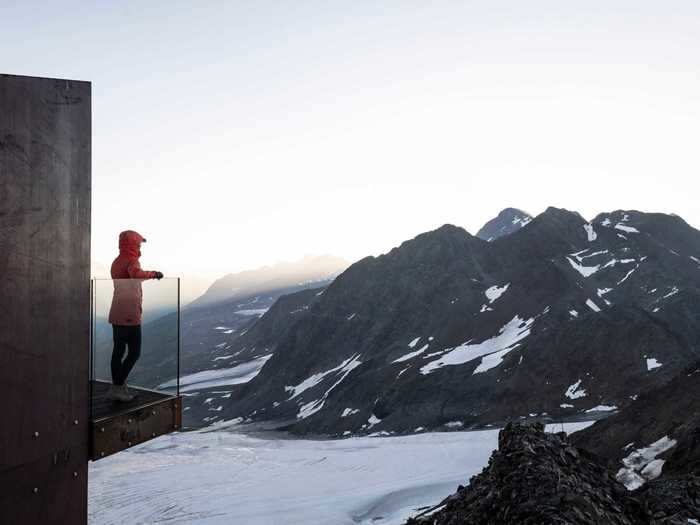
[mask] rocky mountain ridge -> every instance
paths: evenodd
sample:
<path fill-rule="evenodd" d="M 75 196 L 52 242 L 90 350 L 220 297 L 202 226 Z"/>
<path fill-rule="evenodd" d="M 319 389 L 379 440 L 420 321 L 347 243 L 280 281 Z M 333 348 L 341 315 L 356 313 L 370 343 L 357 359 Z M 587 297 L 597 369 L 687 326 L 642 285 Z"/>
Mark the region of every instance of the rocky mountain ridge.
<path fill-rule="evenodd" d="M 259 374 L 247 383 L 209 397 L 211 418 L 277 422 L 294 432 L 338 435 L 478 427 L 499 424 L 511 419 L 548 418 L 552 420 L 588 418 L 618 410 L 649 388 L 663 383 L 698 356 L 700 325 L 696 313 L 700 305 L 700 233 L 678 217 L 629 211 L 602 214 L 589 223 L 576 213 L 551 207 L 515 233 L 487 242 L 451 224 L 418 236 L 382 256 L 365 258 L 348 268 L 326 288 L 284 299 L 244 333 L 231 334 L 221 355 L 232 369 L 252 360 L 266 360 Z"/>

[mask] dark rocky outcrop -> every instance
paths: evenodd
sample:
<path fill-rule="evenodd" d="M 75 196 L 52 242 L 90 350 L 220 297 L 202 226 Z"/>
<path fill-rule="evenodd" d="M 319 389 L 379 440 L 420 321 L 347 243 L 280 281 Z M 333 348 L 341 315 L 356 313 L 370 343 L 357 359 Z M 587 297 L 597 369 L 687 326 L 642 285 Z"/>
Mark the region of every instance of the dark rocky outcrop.
<path fill-rule="evenodd" d="M 624 465 L 620 461 L 634 450 L 646 447 L 665 437 L 674 440 L 676 444 L 658 457 L 665 461 L 662 471 L 664 475 L 700 474 L 700 361 L 683 370 L 666 384 L 639 395 L 635 401 L 618 413 L 572 435 L 571 439 L 578 446 L 586 449 L 607 460 L 611 468 L 618 469 Z"/>
<path fill-rule="evenodd" d="M 689 525 L 700 522 L 700 476 L 689 474 L 680 476 L 668 477 L 652 481 L 633 493 L 643 504 L 648 516 L 647 521 L 640 522 L 652 525 Z"/>
<path fill-rule="evenodd" d="M 428 524 L 433 525 L 477 525 L 536 524 L 603 525 L 686 524 L 700 516 L 700 478 L 691 476 L 652 484 L 640 491 L 630 492 L 614 478 L 614 474 L 601 463 L 596 456 L 574 446 L 564 434 L 546 434 L 542 425 L 519 425 L 509 424 L 499 433 L 499 446 L 482 472 L 471 479 L 468 486 L 459 488 L 457 492 L 436 506 L 409 520 L 408 525 Z"/>

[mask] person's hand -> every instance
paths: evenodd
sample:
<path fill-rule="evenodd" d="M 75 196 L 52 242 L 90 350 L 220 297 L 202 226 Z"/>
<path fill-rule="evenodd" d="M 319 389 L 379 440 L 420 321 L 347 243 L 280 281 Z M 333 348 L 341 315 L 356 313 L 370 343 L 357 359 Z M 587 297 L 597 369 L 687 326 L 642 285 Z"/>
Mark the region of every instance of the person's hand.
<path fill-rule="evenodd" d="M 164 276 L 162 272 L 156 271 L 155 274 L 155 279 L 159 280 L 163 278 Z"/>

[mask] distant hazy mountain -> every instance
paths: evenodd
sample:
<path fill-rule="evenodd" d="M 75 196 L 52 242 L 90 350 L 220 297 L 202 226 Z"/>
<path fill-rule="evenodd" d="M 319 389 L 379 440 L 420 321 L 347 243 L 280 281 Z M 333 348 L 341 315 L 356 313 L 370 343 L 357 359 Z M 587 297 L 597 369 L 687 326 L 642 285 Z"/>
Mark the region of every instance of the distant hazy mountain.
<path fill-rule="evenodd" d="M 700 233 L 676 216 L 625 211 L 602 214 L 590 223 L 574 212 L 551 208 L 515 232 L 488 243 L 451 224 L 421 235 L 378 257 L 367 257 L 348 268 L 324 290 L 310 291 L 282 299 L 246 331 L 231 333 L 219 358 L 227 358 L 228 373 L 239 374 L 254 361 L 262 366 L 259 374 L 246 384 L 207 398 L 215 409 L 210 420 L 240 417 L 252 420 L 286 422 L 292 431 L 335 434 L 410 431 L 422 428 L 458 428 L 500 423 L 511 418 L 581 418 L 609 412 L 628 405 L 637 395 L 669 379 L 700 355 Z"/>
<path fill-rule="evenodd" d="M 281 263 L 252 270 L 229 274 L 215 281 L 203 295 L 191 303 L 188 307 L 195 308 L 252 296 L 258 294 L 268 294 L 275 290 L 297 287 L 330 280 L 347 268 L 350 263 L 340 258 L 327 255 L 323 256 L 307 256 L 298 261 Z"/>
<path fill-rule="evenodd" d="M 513 208 L 506 208 L 500 212 L 498 216 L 488 222 L 477 232 L 476 236 L 482 240 L 491 241 L 504 236 L 509 235 L 518 230 L 530 222 L 533 218 L 528 214 L 521 210 Z"/>

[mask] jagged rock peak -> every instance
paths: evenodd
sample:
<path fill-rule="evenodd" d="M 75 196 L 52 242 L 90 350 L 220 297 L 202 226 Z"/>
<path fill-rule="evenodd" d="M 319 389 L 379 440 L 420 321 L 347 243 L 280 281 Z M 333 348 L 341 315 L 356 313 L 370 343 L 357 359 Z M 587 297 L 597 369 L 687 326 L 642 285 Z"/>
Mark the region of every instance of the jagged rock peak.
<path fill-rule="evenodd" d="M 393 248 L 387 253 L 377 256 L 368 256 L 356 262 L 338 277 L 325 295 L 327 297 L 333 296 L 339 286 L 351 282 L 356 283 L 355 279 L 368 280 L 377 280 L 381 282 L 391 282 L 398 273 L 405 271 L 406 267 L 420 265 L 450 264 L 463 259 L 465 255 L 471 253 L 476 245 L 487 245 L 484 241 L 473 236 L 463 228 L 450 224 L 446 224 L 434 230 L 420 234 L 412 239 L 404 241 L 398 246 Z"/>
<path fill-rule="evenodd" d="M 569 221 L 579 223 L 584 223 L 588 222 L 577 212 L 551 206 L 535 218 L 542 219 L 564 221 Z"/>
<path fill-rule="evenodd" d="M 476 236 L 489 242 L 496 239 L 513 233 L 526 225 L 532 220 L 532 216 L 525 212 L 519 209 L 508 207 L 501 211 L 497 216 L 489 221 L 477 232 Z"/>
<path fill-rule="evenodd" d="M 583 226 L 588 223 L 578 212 L 566 210 L 562 208 L 548 207 L 545 211 L 536 216 L 531 222 L 531 226 L 522 232 L 526 231 L 532 234 L 544 234 L 550 236 L 562 236 L 569 238 L 571 233 L 575 231 L 575 235 L 582 235 L 584 231 Z"/>
<path fill-rule="evenodd" d="M 643 212 L 636 210 L 620 210 L 600 213 L 593 219 L 592 223 L 607 226 L 614 226 L 618 224 L 643 225 L 654 223 L 661 225 L 681 225 L 688 228 L 689 224 L 680 216 L 673 213 L 668 214 L 652 212 Z"/>
<path fill-rule="evenodd" d="M 454 238 L 462 239 L 466 238 L 468 239 L 473 237 L 468 231 L 461 227 L 447 223 L 434 230 L 419 235 L 414 239 L 419 239 L 431 237 Z"/>
<path fill-rule="evenodd" d="M 403 252 L 411 252 L 420 251 L 432 246 L 444 246 L 457 244 L 460 245 L 476 243 L 483 244 L 482 240 L 476 238 L 463 228 L 450 224 L 445 224 L 437 229 L 420 234 L 412 239 L 405 241 L 399 246 L 393 249 L 388 253 L 391 255 Z"/>

